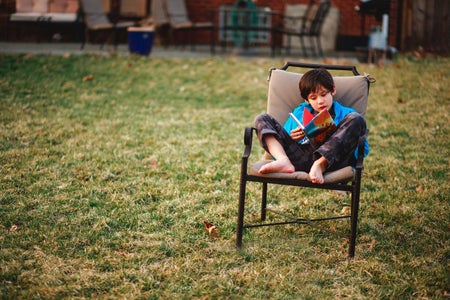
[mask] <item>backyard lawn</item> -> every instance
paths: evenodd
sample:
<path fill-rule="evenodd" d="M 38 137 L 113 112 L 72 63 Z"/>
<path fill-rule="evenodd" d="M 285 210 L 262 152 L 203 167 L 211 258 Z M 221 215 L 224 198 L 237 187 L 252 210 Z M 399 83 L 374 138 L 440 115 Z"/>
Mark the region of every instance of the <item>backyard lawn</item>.
<path fill-rule="evenodd" d="M 118 298 L 135 299 L 324 299 L 347 297 L 351 299 L 442 299 L 450 297 L 450 207 L 449 160 L 450 62 L 449 58 L 402 56 L 384 68 L 362 64 L 357 66 L 360 73 L 369 73 L 378 81 L 371 86 L 367 116 L 371 152 L 366 159 L 362 189 L 359 230 L 354 260 L 347 260 L 348 241 L 342 235 L 348 228 L 348 221 L 326 223 L 324 228 L 294 225 L 245 231 L 242 250 L 235 249 L 240 160 L 243 149 L 243 131 L 266 106 L 267 69 L 285 64 L 279 59 L 206 58 L 202 59 L 157 59 L 132 56 L 21 56 L 0 56 L 0 294 L 2 299 Z M 276 207 L 313 216 L 328 212 L 340 212 L 348 206 L 348 197 L 321 191 L 313 192 L 284 187 L 275 187 L 269 191 L 269 203 Z M 249 185 L 248 218 L 258 213 L 259 185 Z M 205 229 L 204 220 L 217 225 L 218 236 L 210 236 Z M 262 153 L 259 147 L 254 147 L 254 160 Z"/>

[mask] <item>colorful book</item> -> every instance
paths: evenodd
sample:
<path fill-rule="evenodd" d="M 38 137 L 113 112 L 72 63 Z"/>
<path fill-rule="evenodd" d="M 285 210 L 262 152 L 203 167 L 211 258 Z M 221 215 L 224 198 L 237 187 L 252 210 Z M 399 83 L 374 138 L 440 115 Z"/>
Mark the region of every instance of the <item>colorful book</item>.
<path fill-rule="evenodd" d="M 309 141 L 316 145 L 322 144 L 330 135 L 334 133 L 337 127 L 335 123 L 328 110 L 324 110 L 320 112 L 314 116 L 305 107 L 303 116 L 304 124 L 302 124 L 292 113 L 290 114 L 295 122 L 301 127 Z"/>

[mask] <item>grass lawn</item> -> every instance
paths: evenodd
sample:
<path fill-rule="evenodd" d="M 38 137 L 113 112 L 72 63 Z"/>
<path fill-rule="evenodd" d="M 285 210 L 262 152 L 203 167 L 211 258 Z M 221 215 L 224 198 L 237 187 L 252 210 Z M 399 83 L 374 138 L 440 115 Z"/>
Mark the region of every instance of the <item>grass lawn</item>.
<path fill-rule="evenodd" d="M 103 298 L 152 299 L 323 299 L 348 297 L 354 299 L 448 299 L 450 291 L 449 122 L 450 100 L 450 59 L 437 57 L 417 58 L 402 56 L 392 65 L 382 68 L 361 64 L 357 70 L 371 74 L 377 81 L 371 88 L 367 117 L 372 151 L 365 161 L 359 229 L 355 260 L 347 261 L 347 240 L 334 232 L 346 233 L 348 221 L 329 222 L 324 229 L 300 226 L 275 227 L 245 231 L 243 250 L 235 249 L 240 159 L 244 127 L 252 124 L 254 116 L 265 111 L 268 67 L 281 67 L 284 61 L 268 59 L 159 59 L 132 57 L 66 56 L 0 56 L 0 294 L 3 299 Z M 326 211 L 339 212 L 349 203 L 346 197 L 326 192 L 310 192 L 289 188 L 275 187 L 269 191 L 271 205 L 313 215 Z M 250 185 L 247 215 L 258 212 L 259 185 Z M 217 224 L 219 236 L 212 239 L 204 229 L 203 220 Z M 254 149 L 254 157 L 259 159 L 260 149 Z"/>

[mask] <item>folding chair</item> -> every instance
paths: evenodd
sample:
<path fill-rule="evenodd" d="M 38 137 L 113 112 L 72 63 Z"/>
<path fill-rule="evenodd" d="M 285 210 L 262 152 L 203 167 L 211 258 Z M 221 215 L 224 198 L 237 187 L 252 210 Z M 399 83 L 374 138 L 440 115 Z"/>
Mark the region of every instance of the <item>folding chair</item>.
<path fill-rule="evenodd" d="M 165 2 L 162 0 L 151 0 L 151 18 L 156 30 L 157 35 L 161 42 L 161 44 L 167 47 L 169 43 L 169 30 L 170 28 L 169 19 L 166 13 L 165 6 Z"/>
<path fill-rule="evenodd" d="M 288 55 L 291 47 L 291 37 L 298 37 L 301 45 L 304 57 L 308 56 L 307 48 L 311 49 L 313 56 L 324 56 L 320 39 L 322 28 L 331 6 L 330 0 L 321 0 L 319 4 L 320 5 L 314 4 L 315 0 L 311 0 L 306 9 L 304 16 L 300 17 L 296 17 L 282 16 L 281 20 L 285 23 L 275 27 L 272 31 L 276 34 L 279 34 L 287 36 L 287 44 L 286 48 Z M 272 56 L 274 56 L 276 48 L 275 42 L 272 42 Z M 306 47 L 305 37 L 309 37 L 309 47 Z M 288 24 L 298 24 L 299 28 L 292 27 Z"/>
<path fill-rule="evenodd" d="M 307 172 L 296 172 L 291 174 L 283 173 L 270 173 L 262 175 L 257 172 L 261 166 L 271 161 L 267 152 L 263 159 L 250 165 L 248 163 L 252 148 L 253 133 L 257 130 L 252 127 L 246 127 L 244 133 L 244 143 L 245 147 L 242 158 L 241 167 L 239 202 L 236 242 L 237 247 L 242 247 L 243 230 L 256 227 L 290 224 L 312 224 L 320 221 L 350 218 L 349 248 L 347 253 L 350 258 L 354 257 L 357 232 L 357 226 L 360 197 L 360 190 L 363 166 L 365 136 L 360 138 L 358 144 L 359 153 L 355 167 L 350 166 L 331 172 L 324 173 L 325 182 L 321 184 L 312 183 Z M 354 76 L 333 76 L 337 91 L 333 99 L 346 106 L 351 107 L 365 117 L 370 82 L 368 76 L 360 76 L 355 66 L 341 66 L 288 62 L 280 69 L 271 69 L 269 77 L 269 83 L 267 112 L 283 125 L 287 119 L 289 113 L 303 101 L 298 86 L 302 74 L 285 71 L 290 67 L 307 68 L 307 69 L 320 68 L 352 72 Z M 277 222 L 266 222 L 266 215 L 268 211 L 274 211 L 267 207 L 268 184 L 302 187 L 306 188 L 323 189 L 347 192 L 351 194 L 351 209 L 349 215 L 330 216 L 316 219 L 289 217 L 287 221 Z M 248 182 L 257 182 L 262 184 L 261 215 L 261 222 L 246 224 L 244 219 L 246 195 L 246 187 Z M 285 213 L 280 214 L 286 217 Z"/>
<path fill-rule="evenodd" d="M 123 18 L 130 19 L 139 21 L 147 17 L 148 9 L 147 4 L 147 0 L 129 0 L 125 1 L 120 1 L 119 17 Z"/>
<path fill-rule="evenodd" d="M 214 35 L 215 27 L 213 23 L 208 21 L 204 22 L 194 22 L 190 20 L 188 12 L 186 7 L 185 0 L 153 0 L 152 6 L 157 10 L 153 15 L 162 21 L 160 22 L 169 23 L 171 31 L 171 35 L 176 31 L 183 31 L 189 33 L 182 36 L 185 38 L 188 38 L 190 44 L 193 46 L 192 41 L 192 34 L 197 31 L 202 30 L 210 32 L 210 41 L 211 53 L 215 53 L 215 44 Z M 160 15 L 163 13 L 167 14 L 164 16 Z M 183 44 L 185 44 L 185 40 L 183 40 Z M 163 11 L 160 10 L 163 8 Z"/>
<path fill-rule="evenodd" d="M 89 31 L 110 31 L 113 36 L 114 43 L 114 47 L 117 48 L 118 40 L 117 31 L 121 29 L 125 29 L 135 25 L 135 22 L 121 22 L 113 23 L 109 20 L 102 2 L 99 0 L 81 0 L 80 3 L 81 3 L 82 11 L 86 27 L 86 33 L 82 43 L 81 49 L 83 49 L 85 44 L 85 39 L 89 40 Z M 102 48 L 106 41 L 105 39 L 101 46 Z"/>

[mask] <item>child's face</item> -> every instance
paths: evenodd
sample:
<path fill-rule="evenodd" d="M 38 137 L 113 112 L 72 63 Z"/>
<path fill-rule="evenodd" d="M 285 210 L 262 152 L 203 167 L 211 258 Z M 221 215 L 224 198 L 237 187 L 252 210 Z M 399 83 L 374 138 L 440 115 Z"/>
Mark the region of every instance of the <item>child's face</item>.
<path fill-rule="evenodd" d="M 325 109 L 329 110 L 330 109 L 332 105 L 333 97 L 332 97 L 335 93 L 335 89 L 332 90 L 334 91 L 330 91 L 321 86 L 314 92 L 311 92 L 308 96 L 307 102 L 313 107 L 314 111 L 319 112 Z"/>

